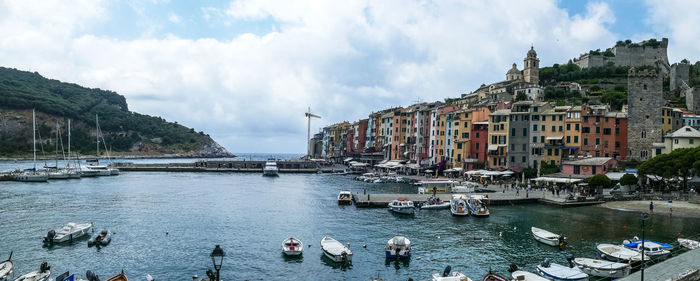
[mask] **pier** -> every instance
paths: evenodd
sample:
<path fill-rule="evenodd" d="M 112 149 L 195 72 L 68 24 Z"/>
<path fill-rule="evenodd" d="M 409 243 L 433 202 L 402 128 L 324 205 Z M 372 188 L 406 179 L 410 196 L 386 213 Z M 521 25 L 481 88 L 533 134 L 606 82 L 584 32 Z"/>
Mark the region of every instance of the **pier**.
<path fill-rule="evenodd" d="M 695 249 L 671 258 L 645 269 L 645 280 L 662 280 L 685 281 L 700 281 L 700 253 L 700 249 Z M 619 279 L 621 281 L 636 281 L 641 280 L 641 272 L 638 271 L 626 277 Z"/>
<path fill-rule="evenodd" d="M 433 195 L 431 194 L 353 194 L 353 200 L 357 208 L 386 208 L 391 201 L 403 196 L 408 200 L 416 202 L 423 202 Z M 494 193 L 484 193 L 480 195 L 488 196 L 487 204 L 492 205 L 530 204 L 537 203 L 539 199 L 535 198 L 526 198 L 523 196 L 519 197 L 509 196 L 504 196 Z M 438 193 L 436 196 L 443 201 L 449 202 L 452 198 L 453 193 Z"/>
<path fill-rule="evenodd" d="M 144 163 L 120 162 L 113 164 L 121 171 L 148 172 L 236 172 L 261 173 L 266 161 L 244 161 L 240 160 L 230 161 L 213 161 L 203 160 L 191 163 L 152 163 L 148 164 Z M 280 173 L 308 173 L 331 172 L 339 172 L 334 169 L 326 169 L 321 167 L 316 163 L 312 161 L 294 160 L 277 161 L 278 168 Z"/>

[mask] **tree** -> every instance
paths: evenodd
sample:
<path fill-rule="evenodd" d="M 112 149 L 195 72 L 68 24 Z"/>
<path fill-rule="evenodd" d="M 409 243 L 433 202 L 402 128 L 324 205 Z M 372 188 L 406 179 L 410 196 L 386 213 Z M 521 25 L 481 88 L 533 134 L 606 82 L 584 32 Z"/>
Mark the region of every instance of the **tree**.
<path fill-rule="evenodd" d="M 588 183 L 590 188 L 597 190 L 604 188 L 608 188 L 611 184 L 611 181 L 606 175 L 602 174 L 598 174 L 590 178 Z"/>
<path fill-rule="evenodd" d="M 527 96 L 524 92 L 525 91 L 518 91 L 516 98 L 516 101 L 524 101 L 528 99 Z"/>
<path fill-rule="evenodd" d="M 639 182 L 638 181 L 637 177 L 632 174 L 624 174 L 620 180 L 620 185 L 635 185 Z"/>

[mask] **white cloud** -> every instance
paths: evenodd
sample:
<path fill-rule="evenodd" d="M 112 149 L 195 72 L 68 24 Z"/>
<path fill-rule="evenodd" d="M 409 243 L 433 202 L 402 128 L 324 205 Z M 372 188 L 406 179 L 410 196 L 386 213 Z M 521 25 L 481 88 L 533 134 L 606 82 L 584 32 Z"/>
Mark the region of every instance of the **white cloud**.
<path fill-rule="evenodd" d="M 176 14 L 174 13 L 170 13 L 168 17 L 168 20 L 173 23 L 180 23 L 181 21 L 180 17 Z"/>
<path fill-rule="evenodd" d="M 618 38 L 606 28 L 616 20 L 606 3 L 589 4 L 584 15 L 570 15 L 553 1 L 544 0 L 525 3 L 510 1 L 350 1 L 341 5 L 327 1 L 233 1 L 225 11 L 202 7 L 198 12 L 207 19 L 224 16 L 234 25 L 238 22 L 273 21 L 278 28 L 263 35 L 243 34 L 226 41 L 207 39 L 189 40 L 172 35 L 162 38 L 115 39 L 103 34 L 89 34 L 82 29 L 105 15 L 104 3 L 89 1 L 73 3 L 58 1 L 34 6 L 17 1 L 0 3 L 0 14 L 8 14 L 0 22 L 0 60 L 6 66 L 38 71 L 45 76 L 88 86 L 114 90 L 126 96 L 132 110 L 163 117 L 209 133 L 232 151 L 304 152 L 306 124 L 303 113 L 309 105 L 324 118 L 313 122 L 318 126 L 345 120 L 365 119 L 369 112 L 396 105 L 407 105 L 418 98 L 424 101 L 439 100 L 473 90 L 481 84 L 502 79 L 514 60 L 521 67 L 526 52 L 533 43 L 544 65 L 563 62 L 586 50 L 612 45 Z M 73 7 L 55 13 L 60 7 Z"/>
<path fill-rule="evenodd" d="M 669 38 L 668 56 L 671 63 L 676 62 L 686 58 L 694 62 L 700 52 L 700 44 L 698 44 L 698 38 L 700 38 L 700 17 L 696 14 L 700 9 L 700 2 L 696 1 L 686 1 L 670 0 L 668 1 L 646 1 L 648 8 L 649 15 L 648 22 L 657 34 L 662 34 L 663 37 Z M 648 40 L 649 36 L 643 38 Z"/>

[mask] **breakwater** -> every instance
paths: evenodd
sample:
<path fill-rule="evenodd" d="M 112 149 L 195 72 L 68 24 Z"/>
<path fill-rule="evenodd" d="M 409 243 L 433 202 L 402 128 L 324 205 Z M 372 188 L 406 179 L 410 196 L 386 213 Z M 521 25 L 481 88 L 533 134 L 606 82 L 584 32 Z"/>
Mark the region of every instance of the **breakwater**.
<path fill-rule="evenodd" d="M 266 161 L 229 160 L 203 160 L 199 161 L 186 163 L 144 163 L 122 162 L 114 163 L 114 166 L 123 171 L 161 172 L 262 172 L 264 166 Z M 297 160 L 286 160 L 284 161 L 277 161 L 277 165 L 280 173 L 305 173 L 334 172 L 335 170 L 322 167 L 315 162 L 311 161 Z"/>

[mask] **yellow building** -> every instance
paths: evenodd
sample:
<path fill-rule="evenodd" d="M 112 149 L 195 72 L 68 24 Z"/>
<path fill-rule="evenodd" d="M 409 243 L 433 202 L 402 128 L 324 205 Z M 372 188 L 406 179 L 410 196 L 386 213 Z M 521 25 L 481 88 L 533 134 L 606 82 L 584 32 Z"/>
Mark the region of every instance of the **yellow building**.
<path fill-rule="evenodd" d="M 571 148 L 575 148 L 577 149 L 572 149 L 572 153 L 580 150 L 581 144 L 581 106 L 574 106 L 567 110 L 565 120 L 565 129 L 564 133 L 565 139 L 564 141 L 565 147 Z"/>
<path fill-rule="evenodd" d="M 664 135 L 669 134 L 676 131 L 683 125 L 683 121 L 682 116 L 683 114 L 681 110 L 679 109 L 668 107 L 663 107 L 662 110 L 663 125 L 662 127 Z"/>
<path fill-rule="evenodd" d="M 501 110 L 497 110 L 489 115 L 489 119 L 490 123 L 488 133 L 488 166 L 491 168 L 499 168 L 503 169 L 507 168 L 508 138 L 510 109 L 503 109 Z"/>
<path fill-rule="evenodd" d="M 540 138 L 544 140 L 544 147 L 540 158 L 540 162 L 544 162 L 553 165 L 559 166 L 562 158 L 564 144 L 566 119 L 568 107 L 556 107 L 542 113 L 540 123 Z"/>
<path fill-rule="evenodd" d="M 664 143 L 653 143 L 654 151 L 653 157 L 661 154 L 666 154 L 676 149 L 685 148 L 694 148 L 700 146 L 700 131 L 695 129 L 690 126 L 685 126 L 673 132 L 668 134 L 664 136 Z"/>

